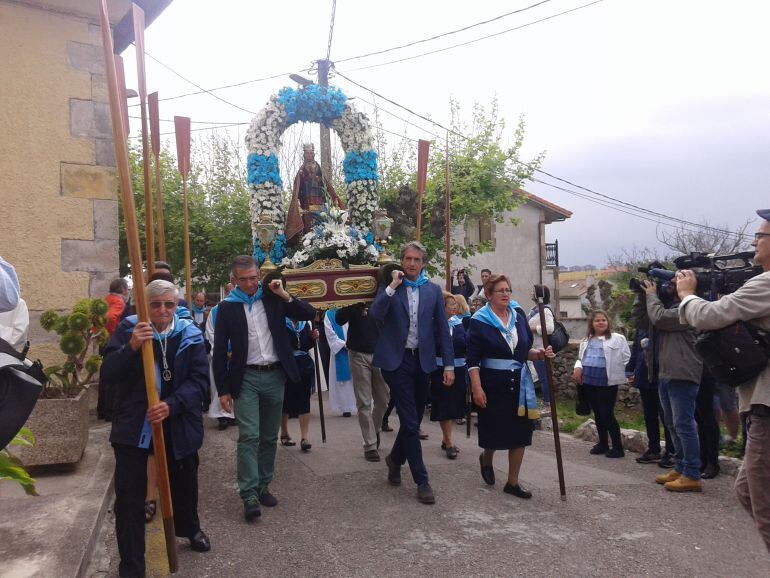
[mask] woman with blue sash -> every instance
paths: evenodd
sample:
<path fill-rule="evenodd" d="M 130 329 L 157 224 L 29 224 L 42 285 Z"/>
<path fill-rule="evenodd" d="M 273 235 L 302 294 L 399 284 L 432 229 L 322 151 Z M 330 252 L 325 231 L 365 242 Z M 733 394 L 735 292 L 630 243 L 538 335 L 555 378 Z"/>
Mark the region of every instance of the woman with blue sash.
<path fill-rule="evenodd" d="M 524 311 L 511 297 L 511 285 L 506 275 L 494 274 L 487 281 L 484 290 L 488 303 L 474 314 L 471 320 L 467 342 L 466 359 L 474 402 L 478 409 L 478 444 L 484 450 L 479 457 L 482 479 L 489 485 L 495 485 L 493 458 L 495 450 L 507 450 L 509 467 L 505 492 L 521 498 L 530 498 L 532 494 L 519 484 L 519 473 L 526 446 L 531 445 L 535 421 L 539 418 L 533 380 L 527 365 L 527 360 L 538 360 L 553 356 L 552 349 L 532 349 L 532 336 Z"/>
<path fill-rule="evenodd" d="M 299 418 L 301 438 L 300 448 L 307 453 L 313 445 L 309 442 L 310 398 L 315 385 L 315 365 L 309 353 L 318 337 L 318 330 L 311 330 L 310 324 L 305 321 L 295 322 L 286 317 L 285 324 L 294 350 L 293 352 L 300 374 L 300 380 L 296 382 L 292 381 L 287 377 L 285 386 L 281 422 L 280 444 L 284 446 L 293 446 L 297 444 L 291 438 L 288 431 L 288 418 Z"/>
<path fill-rule="evenodd" d="M 188 538 L 193 551 L 204 552 L 210 549 L 210 541 L 201 529 L 198 513 L 198 451 L 202 445 L 204 432 L 202 413 L 203 400 L 208 386 L 208 365 L 203 336 L 192 320 L 180 318 L 177 314 L 178 294 L 175 284 L 158 279 L 148 284 L 146 291 L 150 321 L 138 323 L 135 315 L 128 316 L 119 325 L 106 347 L 101 375 L 116 394 L 110 439 L 115 455 L 115 513 L 116 535 L 120 557 L 119 576 L 145 576 L 145 492 L 148 484 L 146 463 L 152 452 L 151 423 L 161 423 L 164 432 L 176 536 Z M 146 341 L 153 344 L 159 403 L 148 408 L 141 348 Z"/>
<path fill-rule="evenodd" d="M 443 384 L 443 366 L 439 341 L 436 347 L 438 369 L 431 374 L 431 406 L 430 421 L 439 421 L 443 437 L 441 447 L 449 459 L 456 459 L 459 450 L 452 442 L 453 421 L 462 418 L 465 412 L 466 384 L 466 362 L 465 358 L 466 344 L 466 332 L 463 325 L 462 319 L 459 315 L 460 309 L 457 300 L 458 296 L 444 291 L 444 304 L 454 351 L 455 381 L 450 387 Z"/>

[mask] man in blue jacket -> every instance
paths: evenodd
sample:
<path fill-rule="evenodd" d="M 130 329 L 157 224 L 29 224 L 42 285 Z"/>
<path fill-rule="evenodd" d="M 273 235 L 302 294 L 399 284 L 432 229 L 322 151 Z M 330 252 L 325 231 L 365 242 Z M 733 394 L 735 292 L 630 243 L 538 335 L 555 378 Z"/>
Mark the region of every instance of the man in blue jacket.
<path fill-rule="evenodd" d="M 381 369 L 399 416 L 400 428 L 390 453 L 386 458 L 389 482 L 393 485 L 401 485 L 400 467 L 408 461 L 413 478 L 418 487 L 418 499 L 421 503 L 434 504 L 435 499 L 423 460 L 419 436 L 419 429 L 428 395 L 430 375 L 436 368 L 436 343 L 440 343 L 444 370 L 443 383 L 449 387 L 454 381 L 454 352 L 444 309 L 444 300 L 440 287 L 428 281 L 424 268 L 427 263 L 427 251 L 419 242 L 413 241 L 406 244 L 401 250 L 401 264 L 404 271 L 392 271 L 390 284 L 380 290 L 369 311 L 371 317 L 384 323 L 374 354 L 373 365 Z"/>

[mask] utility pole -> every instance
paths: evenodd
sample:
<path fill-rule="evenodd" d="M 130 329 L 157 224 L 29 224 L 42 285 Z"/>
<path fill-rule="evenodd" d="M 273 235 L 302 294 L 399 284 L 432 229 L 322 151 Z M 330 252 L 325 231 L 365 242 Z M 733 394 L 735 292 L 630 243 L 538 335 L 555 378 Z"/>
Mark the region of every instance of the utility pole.
<path fill-rule="evenodd" d="M 323 174 L 330 184 L 332 181 L 331 158 L 331 152 L 330 129 L 321 122 L 320 129 L 320 163 Z M 328 75 L 331 62 L 328 60 L 323 59 L 317 61 L 318 71 L 318 84 L 322 87 L 328 87 Z"/>

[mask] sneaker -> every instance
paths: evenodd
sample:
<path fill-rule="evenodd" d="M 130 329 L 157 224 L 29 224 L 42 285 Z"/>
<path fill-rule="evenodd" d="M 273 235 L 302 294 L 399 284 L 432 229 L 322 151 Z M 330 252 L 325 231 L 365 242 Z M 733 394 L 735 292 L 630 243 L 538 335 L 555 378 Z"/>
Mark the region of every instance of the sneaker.
<path fill-rule="evenodd" d="M 591 448 L 590 453 L 592 455 L 601 455 L 606 453 L 609 449 L 608 447 L 602 444 L 598 443 Z"/>
<path fill-rule="evenodd" d="M 612 448 L 605 453 L 605 457 L 610 458 L 623 458 L 625 455 L 623 448 Z"/>
<path fill-rule="evenodd" d="M 247 522 L 250 522 L 260 517 L 261 515 L 261 510 L 257 498 L 253 497 L 248 499 L 244 503 L 244 516 Z"/>
<path fill-rule="evenodd" d="M 695 480 L 683 475 L 674 480 L 663 484 L 666 490 L 677 492 L 702 492 L 703 488 L 703 483 L 699 480 Z"/>
<path fill-rule="evenodd" d="M 258 501 L 264 506 L 269 507 L 274 507 L 278 505 L 278 500 L 271 494 L 266 487 L 259 495 Z"/>
<path fill-rule="evenodd" d="M 659 462 L 658 461 L 658 466 L 662 468 L 669 469 L 674 468 L 675 464 L 675 461 L 671 454 L 664 452 Z"/>
<path fill-rule="evenodd" d="M 425 504 L 435 504 L 435 497 L 433 491 L 431 487 L 427 482 L 418 486 L 417 491 L 417 497 L 419 502 Z"/>
<path fill-rule="evenodd" d="M 683 475 L 675 470 L 673 470 L 666 474 L 662 474 L 655 477 L 655 482 L 662 485 L 676 480 Z"/>
<path fill-rule="evenodd" d="M 648 450 L 636 459 L 636 463 L 644 464 L 655 463 L 660 462 L 661 458 L 661 453 L 654 453 Z"/>

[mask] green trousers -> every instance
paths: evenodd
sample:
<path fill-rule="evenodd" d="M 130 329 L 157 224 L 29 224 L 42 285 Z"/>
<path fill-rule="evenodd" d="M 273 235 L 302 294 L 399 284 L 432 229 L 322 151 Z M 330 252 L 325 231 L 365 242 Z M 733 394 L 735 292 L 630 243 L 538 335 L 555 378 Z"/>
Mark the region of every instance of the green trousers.
<path fill-rule="evenodd" d="M 259 371 L 246 369 L 240 395 L 234 402 L 234 412 L 239 428 L 239 436 L 237 442 L 237 478 L 241 499 L 245 501 L 256 498 L 272 482 L 284 392 L 285 374 L 281 369 L 269 371 Z"/>

